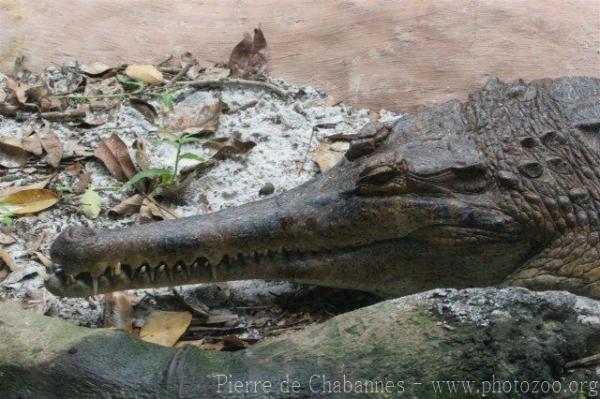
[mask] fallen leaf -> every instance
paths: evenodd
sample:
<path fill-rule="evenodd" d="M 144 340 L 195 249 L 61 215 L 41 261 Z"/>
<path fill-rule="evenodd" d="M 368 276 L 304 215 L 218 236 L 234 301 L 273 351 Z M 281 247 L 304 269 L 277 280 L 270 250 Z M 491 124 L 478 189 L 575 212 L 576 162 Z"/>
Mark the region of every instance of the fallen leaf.
<path fill-rule="evenodd" d="M 15 270 L 15 266 L 14 261 L 9 253 L 1 246 L 0 247 L 0 263 L 6 266 L 10 271 L 14 271 Z"/>
<path fill-rule="evenodd" d="M 84 192 L 88 189 L 90 185 L 92 180 L 90 175 L 86 173 L 80 173 L 77 180 L 73 186 L 73 191 L 78 194 L 80 194 Z"/>
<path fill-rule="evenodd" d="M 228 335 L 224 337 L 223 336 L 223 341 L 225 344 L 225 348 L 222 349 L 227 350 L 233 351 L 247 348 L 251 345 L 247 342 L 234 335 Z"/>
<path fill-rule="evenodd" d="M 41 141 L 37 133 L 34 133 L 30 135 L 21 139 L 21 147 L 25 150 L 35 155 L 40 156 L 43 154 L 43 149 Z"/>
<path fill-rule="evenodd" d="M 5 81 L 5 87 L 11 91 L 12 91 L 17 101 L 21 104 L 27 103 L 27 94 L 28 86 L 23 83 L 19 81 L 16 81 L 6 76 Z"/>
<path fill-rule="evenodd" d="M 99 215 L 101 210 L 102 200 L 98 193 L 89 187 L 85 192 L 80 198 L 80 208 L 82 212 L 87 218 L 92 219 L 96 219 Z"/>
<path fill-rule="evenodd" d="M 39 137 L 41 144 L 47 155 L 46 155 L 45 159 L 48 164 L 54 168 L 58 168 L 63 155 L 64 149 L 63 145 L 59 138 L 54 131 L 48 129 L 44 129 L 44 132 L 40 133 Z"/>
<path fill-rule="evenodd" d="M 0 206 L 6 208 L 6 211 L 14 215 L 24 215 L 38 212 L 48 208 L 55 204 L 58 200 L 57 194 L 52 191 L 44 189 L 22 189 L 0 199 Z"/>
<path fill-rule="evenodd" d="M 196 135 L 201 133 L 212 134 L 217 130 L 219 123 L 219 118 L 222 108 L 222 102 L 218 101 L 211 104 L 205 105 L 198 111 L 192 108 L 186 107 L 181 107 L 175 112 L 170 115 L 163 125 L 173 131 Z"/>
<path fill-rule="evenodd" d="M 136 174 L 136 170 L 127 148 L 125 144 L 118 135 L 113 134 L 108 138 L 103 138 L 94 153 L 94 156 L 102 161 L 109 171 L 117 180 L 125 182 Z"/>
<path fill-rule="evenodd" d="M 104 327 L 120 329 L 131 333 L 133 330 L 133 324 L 132 324 L 134 316 L 133 307 L 133 298 L 128 294 L 120 292 L 112 292 L 104 295 L 104 314 L 103 321 Z"/>
<path fill-rule="evenodd" d="M 150 157 L 147 151 L 147 148 L 142 140 L 136 139 L 133 144 L 133 146 L 135 149 L 135 158 L 137 165 L 140 170 L 144 170 L 149 169 L 151 164 L 150 161 Z"/>
<path fill-rule="evenodd" d="M 137 98 L 130 98 L 130 102 L 131 106 L 143 115 L 150 123 L 154 123 L 157 118 L 158 118 L 158 114 L 155 108 L 145 100 Z"/>
<path fill-rule="evenodd" d="M 100 62 L 95 62 L 91 64 L 84 64 L 79 67 L 80 71 L 87 75 L 94 76 L 102 75 L 103 74 L 111 69 L 112 68 L 108 65 L 104 63 Z"/>
<path fill-rule="evenodd" d="M 149 85 L 153 85 L 161 83 L 163 80 L 163 75 L 157 68 L 152 65 L 146 65 L 134 64 L 127 67 L 124 72 L 129 78 L 136 80 L 141 81 Z"/>
<path fill-rule="evenodd" d="M 13 236 L 0 232 L 0 245 L 8 245 L 12 244 L 16 242 L 16 240 Z"/>
<path fill-rule="evenodd" d="M 169 347 L 174 346 L 181 336 L 186 330 L 190 323 L 193 315 L 189 312 L 176 312 L 154 311 L 145 320 L 140 332 L 140 339 L 149 342 Z"/>
<path fill-rule="evenodd" d="M 92 81 L 88 79 L 84 90 L 84 95 L 89 97 L 92 96 L 109 96 L 113 95 L 117 96 L 125 92 L 122 86 L 115 77 L 105 79 Z"/>
<path fill-rule="evenodd" d="M 81 120 L 80 127 L 88 128 L 93 127 L 99 126 L 107 122 L 107 118 L 106 116 L 102 116 L 90 110 L 86 112 L 85 117 Z"/>
<path fill-rule="evenodd" d="M 226 137 L 221 138 L 216 138 L 208 141 L 203 144 L 206 147 L 211 148 L 217 150 L 212 156 L 212 158 L 219 159 L 224 159 L 232 155 L 237 154 L 244 154 L 246 153 L 256 146 L 256 143 L 251 141 L 242 141 L 236 138 Z"/>
<path fill-rule="evenodd" d="M 0 141 L 0 165 L 7 168 L 14 168 L 23 167 L 27 162 L 29 156 L 29 152 L 22 148 L 18 140 L 13 138 L 2 138 Z"/>
<path fill-rule="evenodd" d="M 63 159 L 80 158 L 84 158 L 89 157 L 93 155 L 93 153 L 90 148 L 81 145 L 78 140 L 74 139 L 70 139 L 72 140 L 67 140 L 64 144 L 64 148 Z"/>
<path fill-rule="evenodd" d="M 251 79 L 259 77 L 265 71 L 267 62 L 267 56 L 263 50 L 267 48 L 267 43 L 261 28 L 254 29 L 254 36 L 252 39 L 249 33 L 245 33 L 242 41 L 235 46 L 230 56 L 228 64 L 233 77 L 238 77 L 246 79 Z"/>
<path fill-rule="evenodd" d="M 204 80 L 219 80 L 226 79 L 231 73 L 231 69 L 227 68 L 215 66 L 213 67 L 208 67 L 194 78 L 189 78 L 203 81 Z"/>
<path fill-rule="evenodd" d="M 1 103 L 0 104 L 0 115 L 7 117 L 14 117 L 16 116 L 19 109 L 19 107 L 11 104 Z"/>
<path fill-rule="evenodd" d="M 338 162 L 342 159 L 349 147 L 349 143 L 345 141 L 336 141 L 332 142 L 326 141 L 322 141 L 317 147 L 313 158 L 322 173 L 330 169 Z"/>
<path fill-rule="evenodd" d="M 174 219 L 178 218 L 177 213 L 173 210 L 148 198 L 144 198 L 140 208 L 139 219 L 141 223 L 146 223 L 155 220 L 163 220 Z"/>
<path fill-rule="evenodd" d="M 109 210 L 109 214 L 122 216 L 126 215 L 130 215 L 138 212 L 144 200 L 144 196 L 140 194 L 136 194 L 124 200 Z"/>
<path fill-rule="evenodd" d="M 67 174 L 71 176 L 78 176 L 82 171 L 81 164 L 78 162 L 76 162 L 72 164 L 65 167 L 65 169 L 64 169 Z"/>
<path fill-rule="evenodd" d="M 57 174 L 52 174 L 39 181 L 35 183 L 30 184 L 26 186 L 22 186 L 10 187 L 0 190 L 0 198 L 4 198 L 19 191 L 35 189 L 42 189 L 46 187 L 49 183 Z"/>

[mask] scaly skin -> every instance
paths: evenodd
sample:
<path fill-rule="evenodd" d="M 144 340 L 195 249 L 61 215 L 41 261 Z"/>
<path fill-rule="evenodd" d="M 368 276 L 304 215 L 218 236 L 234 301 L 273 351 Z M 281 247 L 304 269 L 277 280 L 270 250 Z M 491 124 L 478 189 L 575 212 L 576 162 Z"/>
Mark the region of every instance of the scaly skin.
<path fill-rule="evenodd" d="M 79 227 L 70 228 L 59 236 L 51 248 L 52 259 L 59 266 L 46 285 L 56 295 L 81 296 L 126 289 L 256 278 L 277 279 L 364 290 L 387 296 L 396 296 L 438 287 L 460 287 L 514 284 L 537 289 L 563 289 L 600 299 L 600 272 L 598 211 L 600 203 L 600 79 L 591 78 L 562 78 L 507 84 L 493 79 L 464 103 L 453 101 L 398 120 L 393 126 L 366 125 L 344 159 L 329 171 L 282 195 L 207 215 L 113 230 L 95 230 Z"/>

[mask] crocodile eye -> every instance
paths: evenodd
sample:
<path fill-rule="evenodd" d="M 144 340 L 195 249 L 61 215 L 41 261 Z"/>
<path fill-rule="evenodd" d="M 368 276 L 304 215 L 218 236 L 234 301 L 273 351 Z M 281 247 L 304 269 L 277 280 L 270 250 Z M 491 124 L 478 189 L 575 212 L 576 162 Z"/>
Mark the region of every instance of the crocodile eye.
<path fill-rule="evenodd" d="M 487 167 L 481 163 L 464 167 L 454 167 L 436 173 L 425 175 L 413 175 L 411 178 L 411 186 L 417 186 L 430 191 L 449 191 L 458 193 L 473 194 L 485 191 L 491 184 L 492 180 Z"/>
<path fill-rule="evenodd" d="M 406 173 L 406 164 L 402 162 L 398 164 L 381 164 L 372 166 L 365 169 L 359 176 L 357 184 L 357 192 L 362 195 L 391 195 L 403 192 L 406 188 L 405 171 Z"/>

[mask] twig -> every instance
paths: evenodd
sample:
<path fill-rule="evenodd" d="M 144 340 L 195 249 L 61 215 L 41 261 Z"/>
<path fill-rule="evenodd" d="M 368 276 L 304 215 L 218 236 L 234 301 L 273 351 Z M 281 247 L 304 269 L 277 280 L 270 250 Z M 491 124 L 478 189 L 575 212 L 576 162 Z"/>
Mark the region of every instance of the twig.
<path fill-rule="evenodd" d="M 184 65 L 182 69 L 164 86 L 168 87 L 172 86 L 184 76 L 185 76 L 192 66 L 196 65 L 198 61 L 194 60 L 193 62 L 190 62 Z"/>
<path fill-rule="evenodd" d="M 307 160 L 308 154 L 310 152 L 311 144 L 315 134 L 316 129 L 317 128 L 313 127 L 305 153 L 302 161 L 301 162 L 300 167 L 298 171 L 298 176 L 304 169 L 304 167 Z"/>
<path fill-rule="evenodd" d="M 174 218 L 176 219 L 180 216 L 176 214 L 167 208 L 163 206 L 150 196 L 144 193 L 142 193 L 143 196 L 155 205 L 164 211 L 169 214 Z"/>
<path fill-rule="evenodd" d="M 589 367 L 595 365 L 600 364 L 600 353 L 593 355 L 572 361 L 565 364 L 564 368 L 568 370 L 570 369 L 574 369 L 584 367 Z"/>
<path fill-rule="evenodd" d="M 272 92 L 282 98 L 287 98 L 287 93 L 277 86 L 267 82 L 242 79 L 222 79 L 220 80 L 199 80 L 180 82 L 175 84 L 175 86 L 190 87 L 202 88 L 203 87 L 216 87 L 237 86 L 241 86 L 266 89 Z"/>
<path fill-rule="evenodd" d="M 157 67 L 161 67 L 166 64 L 173 59 L 173 55 L 172 54 L 167 57 L 169 58 L 167 58 L 161 62 L 157 64 Z"/>

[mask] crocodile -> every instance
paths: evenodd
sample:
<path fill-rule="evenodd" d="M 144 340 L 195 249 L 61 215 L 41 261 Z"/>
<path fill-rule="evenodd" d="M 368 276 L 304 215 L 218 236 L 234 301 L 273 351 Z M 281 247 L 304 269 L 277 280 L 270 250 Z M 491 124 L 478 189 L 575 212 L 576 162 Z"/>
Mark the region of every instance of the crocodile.
<path fill-rule="evenodd" d="M 600 228 L 598 214 L 600 207 L 600 79 L 592 77 L 566 77 L 506 83 L 494 78 L 463 101 L 454 100 L 404 116 L 390 124 L 369 123 L 360 130 L 342 160 L 330 170 L 293 189 L 276 196 L 209 214 L 118 229 L 95 229 L 73 226 L 61 233 L 51 247 L 51 257 L 56 266 L 46 283 L 49 290 L 61 296 L 85 296 L 119 290 L 245 279 L 275 279 L 368 291 L 388 298 L 436 288 L 515 285 L 537 290 L 559 289 L 600 299 Z"/>

